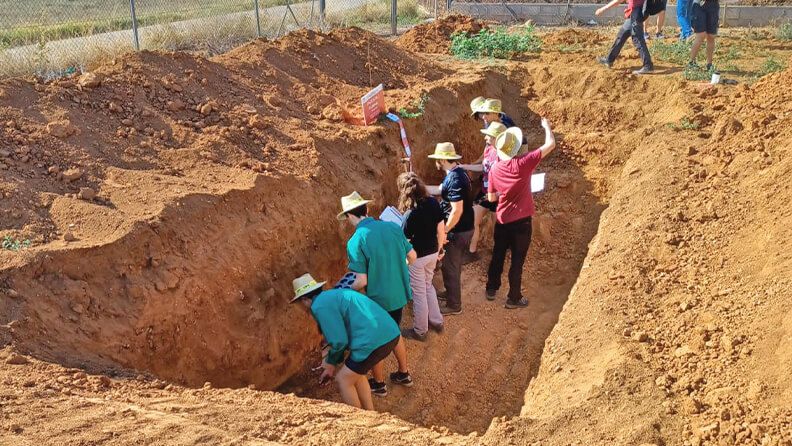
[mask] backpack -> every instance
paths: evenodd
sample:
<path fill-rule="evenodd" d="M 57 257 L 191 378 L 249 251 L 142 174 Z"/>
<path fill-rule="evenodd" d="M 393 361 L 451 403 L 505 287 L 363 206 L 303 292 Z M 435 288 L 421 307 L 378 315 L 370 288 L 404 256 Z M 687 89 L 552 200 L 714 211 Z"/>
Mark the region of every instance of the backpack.
<path fill-rule="evenodd" d="M 666 9 L 666 4 L 667 0 L 646 0 L 644 7 L 644 17 L 647 17 L 655 15 Z"/>

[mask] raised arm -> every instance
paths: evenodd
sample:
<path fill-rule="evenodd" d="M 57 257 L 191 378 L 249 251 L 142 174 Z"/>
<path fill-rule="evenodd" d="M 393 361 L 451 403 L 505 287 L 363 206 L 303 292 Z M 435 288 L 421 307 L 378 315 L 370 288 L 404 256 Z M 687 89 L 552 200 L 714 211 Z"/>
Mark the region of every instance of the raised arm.
<path fill-rule="evenodd" d="M 598 16 L 602 15 L 604 12 L 618 5 L 624 1 L 622 0 L 613 0 L 601 8 L 600 8 L 595 11 L 595 15 Z"/>
<path fill-rule="evenodd" d="M 546 118 L 542 118 L 541 124 L 545 131 L 545 142 L 539 149 L 542 155 L 542 159 L 552 152 L 556 145 L 555 138 L 553 133 L 549 122 Z"/>

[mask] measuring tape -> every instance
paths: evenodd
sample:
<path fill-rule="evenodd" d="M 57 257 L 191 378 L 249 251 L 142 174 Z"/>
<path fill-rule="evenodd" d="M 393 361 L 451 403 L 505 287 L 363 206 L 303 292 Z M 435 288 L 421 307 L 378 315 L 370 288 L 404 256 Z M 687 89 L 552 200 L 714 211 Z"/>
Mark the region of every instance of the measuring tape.
<path fill-rule="evenodd" d="M 405 153 L 406 153 L 406 159 L 408 163 L 409 167 L 409 171 L 412 171 L 411 158 L 411 150 L 409 142 L 407 138 L 406 131 L 403 123 L 401 119 L 396 114 L 390 113 L 386 113 L 386 118 L 398 124 L 400 128 L 400 134 Z"/>

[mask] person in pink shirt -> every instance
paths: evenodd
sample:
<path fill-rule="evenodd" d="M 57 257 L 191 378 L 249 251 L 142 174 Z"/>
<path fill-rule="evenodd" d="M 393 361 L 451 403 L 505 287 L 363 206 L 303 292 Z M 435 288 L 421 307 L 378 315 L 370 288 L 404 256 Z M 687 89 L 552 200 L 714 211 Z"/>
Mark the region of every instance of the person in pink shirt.
<path fill-rule="evenodd" d="M 521 288 L 522 270 L 531 241 L 532 229 L 532 216 L 536 213 L 530 187 L 531 175 L 541 160 L 555 148 L 555 139 L 547 119 L 542 118 L 541 124 L 545 132 L 545 142 L 540 148 L 526 153 L 522 150 L 523 135 L 521 130 L 516 127 L 509 128 L 498 136 L 495 144 L 499 160 L 489 171 L 488 200 L 497 203 L 493 253 L 489 267 L 486 288 L 486 298 L 493 301 L 501 284 L 501 279 L 507 251 L 511 251 L 511 263 L 508 275 L 509 279 L 509 291 L 507 301 L 505 305 L 507 309 L 522 308 L 528 306 L 528 300 L 522 296 Z"/>

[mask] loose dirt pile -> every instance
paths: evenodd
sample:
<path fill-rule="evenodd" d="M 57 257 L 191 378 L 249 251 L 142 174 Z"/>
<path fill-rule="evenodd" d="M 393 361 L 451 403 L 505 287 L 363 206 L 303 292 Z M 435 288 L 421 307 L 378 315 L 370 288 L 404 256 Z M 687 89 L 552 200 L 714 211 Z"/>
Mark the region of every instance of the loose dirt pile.
<path fill-rule="evenodd" d="M 396 40 L 396 44 L 400 47 L 411 51 L 428 53 L 445 54 L 449 53 L 451 36 L 456 33 L 476 34 L 483 29 L 488 28 L 486 24 L 471 17 L 457 14 L 453 14 L 440 18 L 430 23 L 418 25 L 411 28 Z"/>
<path fill-rule="evenodd" d="M 130 443 L 142 440 L 155 444 L 520 444 L 791 445 L 792 353 L 786 340 L 792 335 L 790 198 L 791 69 L 748 86 L 711 86 L 660 76 L 636 78 L 592 65 L 592 55 L 549 50 L 536 61 L 506 63 L 495 71 L 482 64 L 429 60 L 353 28 L 325 35 L 304 31 L 274 42 L 257 41 L 211 60 L 184 54 L 141 53 L 123 58 L 89 76 L 44 84 L 18 80 L 1 83 L 3 236 L 35 240 L 31 248 L 3 252 L 0 273 L 0 344 L 0 432 L 2 444 Z M 304 312 L 287 304 L 292 277 L 307 271 L 331 281 L 344 270 L 344 243 L 351 230 L 334 222 L 338 196 L 355 190 L 375 199 L 374 211 L 394 202 L 402 149 L 395 123 L 359 128 L 343 122 L 365 91 L 384 82 L 388 106 L 397 109 L 427 95 L 424 115 L 404 122 L 415 153 L 415 169 L 431 183 L 440 179 L 426 155 L 438 141 L 450 140 L 471 161 L 481 153 L 480 125 L 468 117 L 468 101 L 478 95 L 504 98 L 505 109 L 537 144 L 539 115 L 555 123 L 560 148 L 540 166 L 548 175 L 547 190 L 537 196 L 538 210 L 523 291 L 532 303 L 525 311 L 511 312 L 483 298 L 485 261 L 465 267 L 465 313 L 448 319 L 446 333 L 409 348 L 415 387 L 395 390 L 376 406 L 395 415 L 364 413 L 334 403 L 266 392 L 296 373 L 285 390 L 334 401 L 337 392 L 314 385 L 316 376 L 303 369 L 317 362 L 315 326 Z M 568 46 L 575 31 L 547 37 Z"/>

